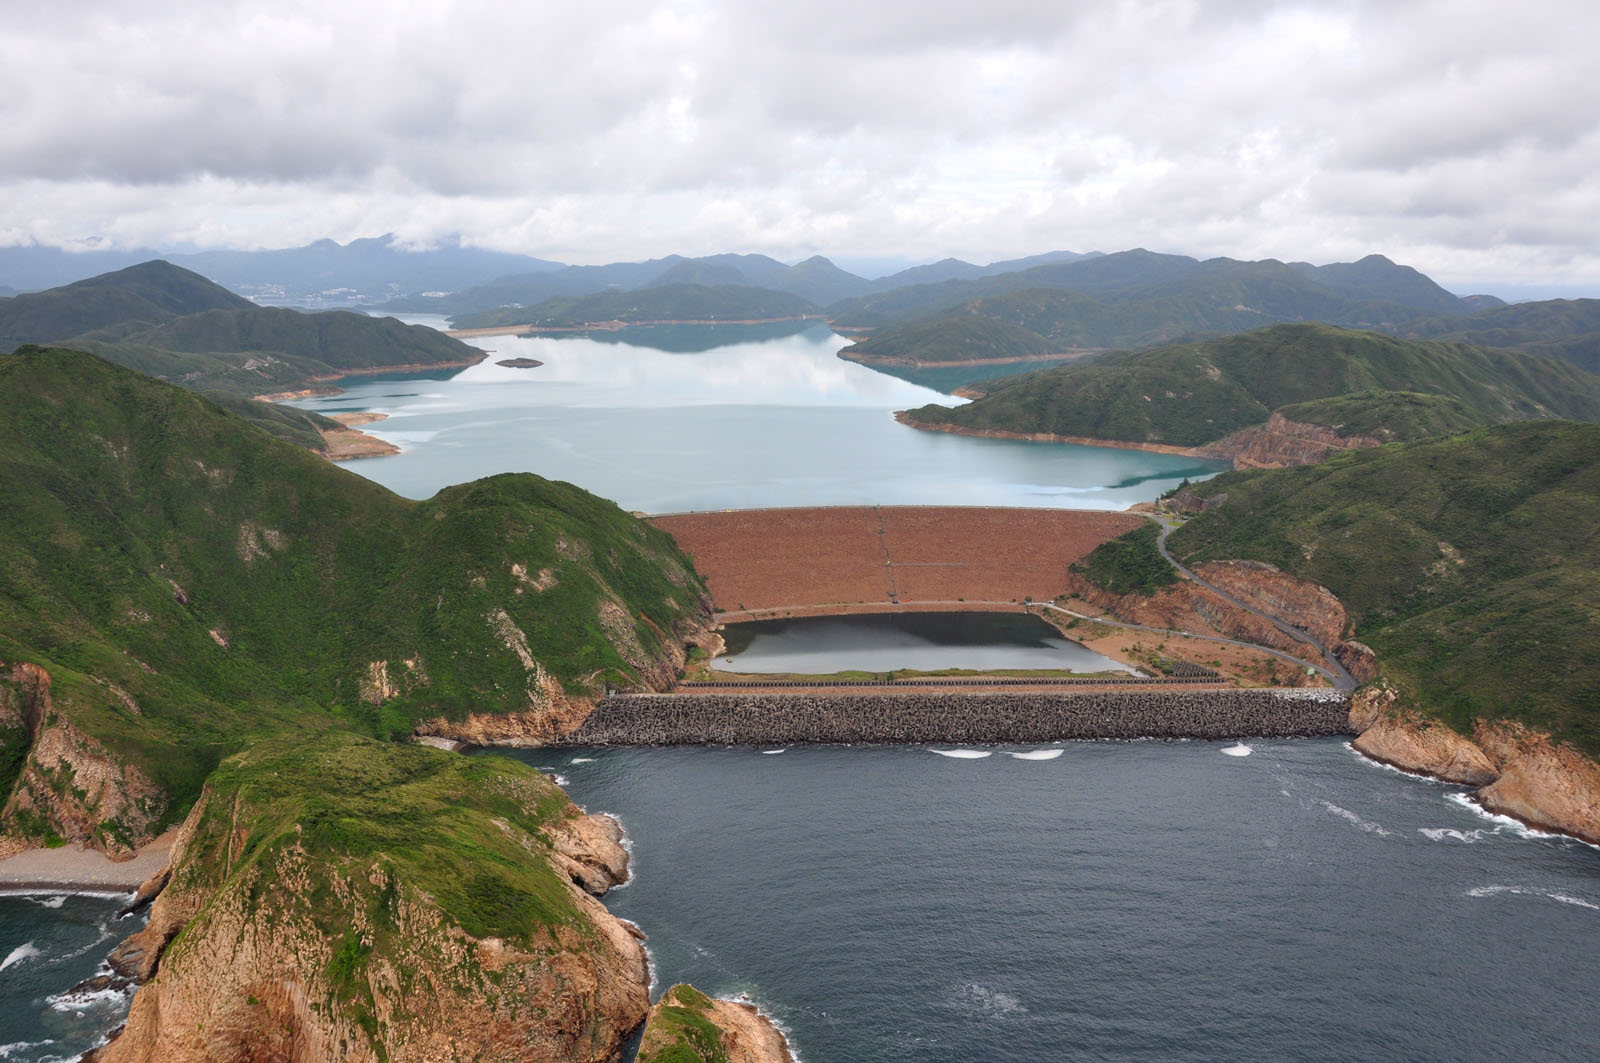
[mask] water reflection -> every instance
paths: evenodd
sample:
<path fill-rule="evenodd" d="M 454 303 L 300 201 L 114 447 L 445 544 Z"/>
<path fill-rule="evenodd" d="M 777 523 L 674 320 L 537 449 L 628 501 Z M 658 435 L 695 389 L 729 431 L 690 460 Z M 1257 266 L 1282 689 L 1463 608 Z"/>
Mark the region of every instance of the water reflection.
<path fill-rule="evenodd" d="M 699 353 L 686 354 L 579 336 L 480 338 L 492 357 L 447 379 L 348 378 L 343 394 L 303 399 L 296 404 L 322 412 L 377 411 L 388 418 L 365 429 L 403 448 L 400 455 L 352 462 L 349 468 L 410 497 L 427 497 L 443 487 L 498 472 L 527 471 L 577 484 L 631 509 L 655 512 L 772 506 L 860 504 L 937 504 L 1117 508 L 1152 498 L 1185 478 L 1201 478 L 1219 469 L 1214 463 L 1144 452 L 960 437 L 905 428 L 892 420 L 894 410 L 957 399 L 835 357 L 847 341 L 823 326 L 776 338 L 743 338 Z M 496 361 L 526 357 L 545 363 L 537 368 L 509 368 Z"/>

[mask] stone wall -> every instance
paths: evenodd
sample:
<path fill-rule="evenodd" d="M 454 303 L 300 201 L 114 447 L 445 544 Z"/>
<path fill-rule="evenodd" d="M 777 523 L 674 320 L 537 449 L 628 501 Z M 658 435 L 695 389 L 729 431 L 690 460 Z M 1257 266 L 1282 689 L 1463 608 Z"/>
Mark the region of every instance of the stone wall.
<path fill-rule="evenodd" d="M 1331 691 L 1223 690 L 1219 691 L 1166 690 L 1077 693 L 915 693 L 836 695 L 755 693 L 735 694 L 622 695 L 604 699 L 582 727 L 559 743 L 580 746 L 630 745 L 848 743 L 965 743 L 1036 742 L 1076 739 L 1291 737 L 1351 734 L 1348 695 Z"/>

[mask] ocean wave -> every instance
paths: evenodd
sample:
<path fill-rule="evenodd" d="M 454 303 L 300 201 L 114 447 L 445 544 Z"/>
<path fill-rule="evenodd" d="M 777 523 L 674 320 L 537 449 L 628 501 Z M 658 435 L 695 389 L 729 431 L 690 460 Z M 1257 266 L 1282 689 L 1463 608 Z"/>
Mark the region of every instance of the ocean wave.
<path fill-rule="evenodd" d="M 0 971 L 3 971 L 17 964 L 42 955 L 41 951 L 35 946 L 33 941 L 28 941 L 12 950 L 0 964 Z"/>
<path fill-rule="evenodd" d="M 1015 759 L 1030 761 L 1042 761 L 1055 759 L 1061 756 L 1065 751 L 1062 747 L 1049 748 L 1024 751 L 1008 751 L 1007 755 Z"/>
<path fill-rule="evenodd" d="M 0 1045 L 0 1060 L 9 1059 L 15 1054 L 31 1048 L 46 1047 L 56 1042 L 48 1039 L 43 1041 L 31 1042 L 21 1041 Z"/>
<path fill-rule="evenodd" d="M 575 757 L 569 760 L 569 765 L 585 764 L 594 762 L 595 758 L 587 757 Z"/>
<path fill-rule="evenodd" d="M 71 990 L 47 997 L 46 1001 L 53 1010 L 64 1012 L 81 1012 L 100 1005 L 112 1004 L 121 1005 L 133 994 L 135 987 L 131 984 L 124 984 L 96 990 Z"/>
<path fill-rule="evenodd" d="M 1027 1013 L 1027 1009 L 1018 997 L 978 983 L 963 983 L 953 992 L 951 1001 L 956 1010 L 967 1016 L 984 1019 L 1000 1019 Z"/>
<path fill-rule="evenodd" d="M 1383 837 L 1390 837 L 1392 833 L 1377 823 L 1365 820 L 1355 813 L 1336 805 L 1329 801 L 1324 800 L 1320 803 L 1330 812 L 1341 817 L 1366 832 L 1373 833 Z"/>
<path fill-rule="evenodd" d="M 739 992 L 730 997 L 717 998 L 735 1003 L 747 1005 L 754 1008 L 757 1014 L 768 1021 L 783 1037 L 787 1046 L 791 1063 L 804 1063 L 794 1046 L 792 1032 L 789 1027 L 748 992 Z"/>
<path fill-rule="evenodd" d="M 1454 840 L 1469 844 L 1483 840 L 1486 835 L 1491 833 L 1481 829 L 1465 832 L 1450 828 L 1418 828 L 1418 832 L 1434 841 Z"/>
<path fill-rule="evenodd" d="M 1600 904 L 1562 892 L 1529 887 L 1522 887 L 1503 885 L 1490 885 L 1467 890 L 1467 897 L 1482 898 L 1504 894 L 1538 897 L 1592 910 L 1600 911 Z"/>
<path fill-rule="evenodd" d="M 1239 742 L 1231 746 L 1225 747 L 1220 750 L 1221 753 L 1232 757 L 1246 757 L 1252 755 L 1253 751 L 1252 747 L 1242 742 Z"/>
<path fill-rule="evenodd" d="M 1406 770 L 1368 756 L 1355 749 L 1352 742 L 1347 741 L 1342 743 L 1343 748 L 1362 761 L 1366 765 L 1404 776 L 1409 778 L 1442 785 L 1454 785 L 1432 776 Z"/>
<path fill-rule="evenodd" d="M 775 749 L 765 750 L 761 751 L 762 755 L 776 755 L 784 753 L 787 751 L 787 747 Z"/>
<path fill-rule="evenodd" d="M 1600 848 L 1590 843 L 1561 834 L 1537 829 L 1514 818 L 1489 811 L 1474 801 L 1469 793 L 1457 791 L 1446 795 L 1446 800 L 1470 811 L 1475 815 L 1496 825 L 1496 833 L 1505 832 L 1522 838 L 1533 839 L 1564 840 L 1586 845 L 1592 848 Z"/>
<path fill-rule="evenodd" d="M 949 750 L 929 749 L 928 751 L 945 757 L 957 759 L 980 759 L 992 756 L 992 751 L 964 749 Z"/>
<path fill-rule="evenodd" d="M 67 899 L 67 895 L 63 894 L 58 894 L 49 896 L 30 896 L 26 898 L 32 902 L 48 909 L 58 909 L 62 907 Z"/>

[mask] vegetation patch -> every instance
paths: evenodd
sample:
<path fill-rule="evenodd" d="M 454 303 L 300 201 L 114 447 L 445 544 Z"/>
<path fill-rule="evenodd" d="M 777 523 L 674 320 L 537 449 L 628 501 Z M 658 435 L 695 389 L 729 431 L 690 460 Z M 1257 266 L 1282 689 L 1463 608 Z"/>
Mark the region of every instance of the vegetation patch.
<path fill-rule="evenodd" d="M 1135 594 L 1148 596 L 1179 581 L 1179 575 L 1160 553 L 1158 547 L 1159 528 L 1153 524 L 1147 524 L 1100 545 L 1080 562 L 1070 566 L 1072 571 L 1115 594 Z"/>

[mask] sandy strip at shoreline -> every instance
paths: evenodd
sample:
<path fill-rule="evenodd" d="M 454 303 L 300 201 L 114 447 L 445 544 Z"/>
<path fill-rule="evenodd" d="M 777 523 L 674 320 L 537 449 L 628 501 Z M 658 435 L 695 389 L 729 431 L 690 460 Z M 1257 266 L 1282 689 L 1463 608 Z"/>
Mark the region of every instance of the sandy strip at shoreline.
<path fill-rule="evenodd" d="M 19 892 L 29 890 L 56 892 L 86 891 L 132 892 L 151 876 L 164 868 L 177 833 L 175 827 L 140 848 L 132 860 L 113 861 L 97 850 L 71 845 L 53 849 L 33 849 L 0 860 L 0 892 Z"/>

